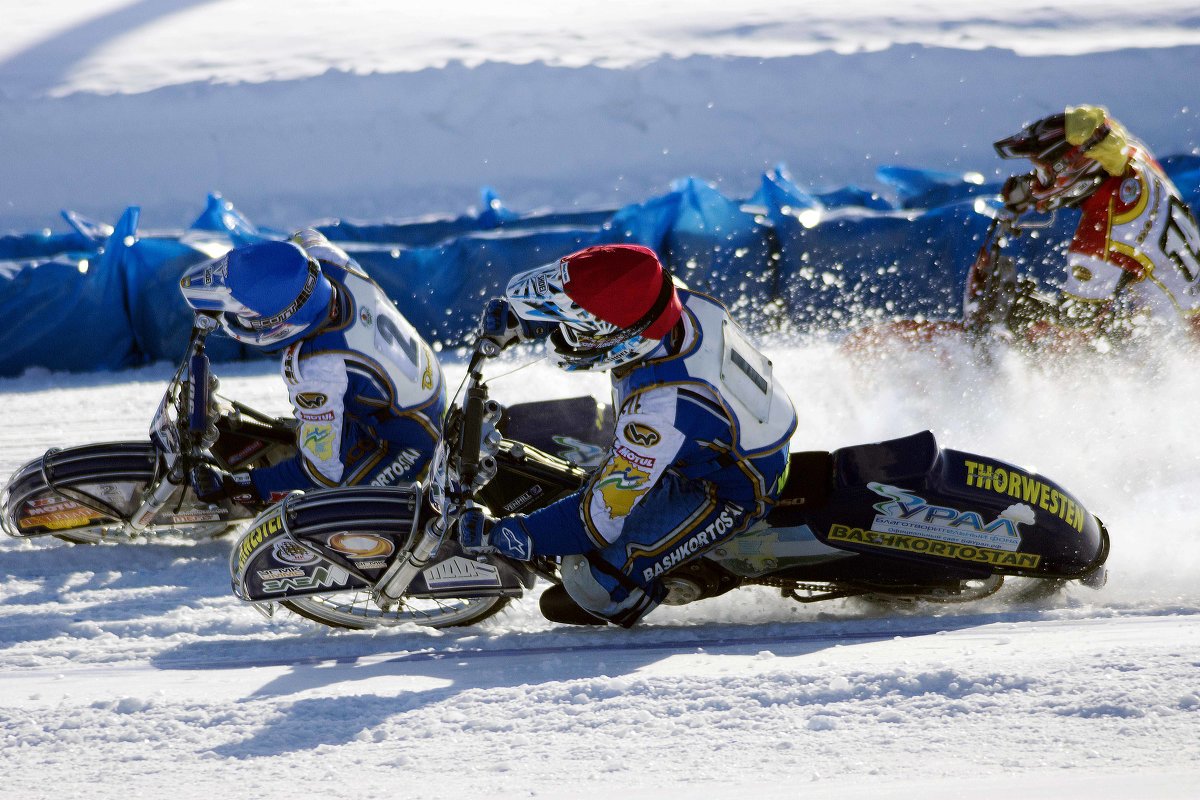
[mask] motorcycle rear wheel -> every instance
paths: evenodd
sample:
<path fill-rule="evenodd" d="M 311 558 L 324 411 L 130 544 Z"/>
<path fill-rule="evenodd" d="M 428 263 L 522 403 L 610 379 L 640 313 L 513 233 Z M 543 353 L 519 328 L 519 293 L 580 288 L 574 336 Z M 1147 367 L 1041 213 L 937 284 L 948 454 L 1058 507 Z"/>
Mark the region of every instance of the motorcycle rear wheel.
<path fill-rule="evenodd" d="M 279 602 L 282 606 L 299 615 L 321 624 L 336 628 L 357 629 L 385 628 L 414 623 L 425 627 L 442 628 L 473 625 L 496 614 L 506 606 L 511 598 L 503 596 L 464 598 L 402 598 L 398 606 L 390 611 L 384 611 L 372 600 L 369 591 L 363 590 L 297 597 Z"/>

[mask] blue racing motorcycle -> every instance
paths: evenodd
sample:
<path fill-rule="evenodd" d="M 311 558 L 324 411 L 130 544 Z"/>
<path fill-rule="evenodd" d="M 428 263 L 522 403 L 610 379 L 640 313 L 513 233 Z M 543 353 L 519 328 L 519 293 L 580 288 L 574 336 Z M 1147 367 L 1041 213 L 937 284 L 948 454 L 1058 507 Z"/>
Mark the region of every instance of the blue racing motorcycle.
<path fill-rule="evenodd" d="M 499 349 L 482 338 L 472 354 L 461 400 L 454 403 L 425 482 L 396 488 L 350 487 L 293 493 L 255 518 L 233 548 L 230 565 L 234 594 L 270 615 L 282 607 L 329 626 L 363 628 L 410 623 L 438 627 L 476 624 L 533 589 L 539 580 L 558 583 L 558 564 L 552 557 L 517 563 L 495 554 L 466 556 L 457 543 L 457 519 L 467 509 L 481 507 L 494 516 L 531 512 L 581 488 L 611 440 L 611 416 L 590 397 L 532 403 L 506 409 L 490 397 L 482 367 Z M 1110 540 L 1105 526 L 1072 493 L 1046 477 L 996 459 L 941 447 L 927 431 L 888 441 L 791 455 L 790 478 L 780 501 L 763 522 L 667 572 L 668 605 L 695 602 L 747 586 L 769 586 L 802 603 L 858 596 L 887 600 L 972 601 L 996 593 L 1007 578 L 1017 578 L 1046 593 L 1073 581 L 1096 587 L 1103 585 Z"/>

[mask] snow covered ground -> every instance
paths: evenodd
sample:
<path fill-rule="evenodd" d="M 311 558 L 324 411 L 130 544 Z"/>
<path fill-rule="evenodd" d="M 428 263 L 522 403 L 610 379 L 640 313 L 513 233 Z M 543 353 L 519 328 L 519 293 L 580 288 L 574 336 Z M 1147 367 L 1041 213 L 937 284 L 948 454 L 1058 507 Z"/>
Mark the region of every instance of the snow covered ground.
<path fill-rule="evenodd" d="M 678 609 L 659 609 L 634 631 L 560 628 L 540 620 L 532 597 L 475 629 L 334 633 L 293 618 L 267 622 L 229 594 L 225 542 L 164 541 L 133 547 L 73 547 L 57 542 L 0 541 L 0 797 L 174 798 L 319 796 L 348 798 L 611 797 L 1075 798 L 1200 798 L 1200 538 L 1194 505 L 1200 461 L 1192 421 L 1200 379 L 1193 360 L 1166 349 L 1132 364 L 1086 363 L 1040 368 L 1008 359 L 985 372 L 955 354 L 855 363 L 822 338 L 770 345 L 802 413 L 796 447 L 830 448 L 932 428 L 945 445 L 1034 467 L 1073 490 L 1113 531 L 1110 585 L 1037 602 L 884 610 L 849 600 L 805 608 L 764 592 L 742 592 Z M 452 3 L 417 11 L 381 2 L 56 2 L 38 9 L 3 0 L 0 9 L 0 230 L 50 225 L 60 205 L 112 219 L 125 203 L 142 203 L 161 226 L 187 223 L 208 190 L 221 189 L 256 221 L 292 228 L 333 212 L 398 217 L 459 210 L 485 182 L 528 203 L 603 205 L 642 199 L 687 172 L 749 189 L 757 169 L 786 160 L 802 182 L 867 180 L 878 162 L 990 170 L 989 141 L 1066 102 L 1105 101 L 1160 153 L 1196 152 L 1200 130 L 1194 99 L 1200 20 L 1190 4 L 1012 3 L 986 12 L 942 0 L 905 5 L 851 2 L 815 11 L 801 4 L 745 3 Z M 90 377 L 39 372 L 0 381 L 0 476 L 54 445 L 142 437 L 170 368 L 164 366 Z M 510 401 L 604 391 L 602 380 L 564 376 L 540 364 L 495 383 L 495 396 Z M 287 404 L 278 378 L 258 364 L 222 367 L 226 393 L 276 412 Z"/>

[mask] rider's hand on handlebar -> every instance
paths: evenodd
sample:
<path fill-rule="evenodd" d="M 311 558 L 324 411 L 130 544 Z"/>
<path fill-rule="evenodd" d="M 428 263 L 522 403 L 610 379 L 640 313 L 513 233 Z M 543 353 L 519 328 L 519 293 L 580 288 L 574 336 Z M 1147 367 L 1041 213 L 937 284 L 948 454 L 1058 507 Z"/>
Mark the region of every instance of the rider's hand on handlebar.
<path fill-rule="evenodd" d="M 463 512 L 458 521 L 459 543 L 465 553 L 471 555 L 498 553 L 512 559 L 528 562 L 532 556 L 532 542 L 523 522 L 523 517 L 519 515 L 495 521 L 488 518 L 482 510 L 473 507 Z"/>
<path fill-rule="evenodd" d="M 521 335 L 521 327 L 519 319 L 513 311 L 507 301 L 501 298 L 492 298 L 485 306 L 481 316 L 479 334 L 481 338 L 489 339 L 502 349 L 520 341 Z"/>
<path fill-rule="evenodd" d="M 458 522 L 459 542 L 464 552 L 470 555 L 494 552 L 495 548 L 491 546 L 488 540 L 488 533 L 493 521 L 489 519 L 481 509 L 467 509 L 460 516 Z"/>
<path fill-rule="evenodd" d="M 227 473 L 209 464 L 200 464 L 193 468 L 189 476 L 189 481 L 199 500 L 212 503 L 228 500 L 248 508 L 261 508 L 266 506 L 258 496 L 248 472 Z"/>

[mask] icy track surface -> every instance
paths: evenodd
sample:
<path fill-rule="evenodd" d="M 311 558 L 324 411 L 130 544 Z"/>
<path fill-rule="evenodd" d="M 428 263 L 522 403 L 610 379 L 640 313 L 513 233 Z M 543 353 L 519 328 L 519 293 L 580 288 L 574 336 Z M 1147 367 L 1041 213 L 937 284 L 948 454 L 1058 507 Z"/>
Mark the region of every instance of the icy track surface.
<path fill-rule="evenodd" d="M 795 447 L 828 449 L 932 428 L 944 445 L 1034 467 L 1074 491 L 1113 532 L 1110 584 L 1037 603 L 882 609 L 846 601 L 804 608 L 767 592 L 742 592 L 679 609 L 658 609 L 635 631 L 569 629 L 541 621 L 533 596 L 476 629 L 333 633 L 292 618 L 268 622 L 229 594 L 225 542 L 163 541 L 121 548 L 0 540 L 0 798 L 207 800 L 214 798 L 564 798 L 646 800 L 652 798 L 1194 800 L 1200 793 L 1200 528 L 1197 523 L 1196 362 L 1171 353 L 1145 354 L 1136 366 L 1083 363 L 1045 370 L 1006 360 L 983 372 L 951 353 L 855 364 L 820 340 L 771 350 L 801 411 Z M 186 226 L 218 190 L 258 224 L 295 228 L 334 214 L 363 219 L 458 213 L 490 184 L 511 209 L 613 207 L 663 193 L 672 179 L 695 174 L 735 197 L 753 194 L 761 172 L 783 161 L 806 188 L 872 184 L 880 163 L 1002 174 L 990 142 L 1065 104 L 1105 103 L 1160 155 L 1198 152 L 1200 27 L 1194 0 L 1006 2 L 848 0 L 835 4 L 715 0 L 395 3 L 382 0 L 68 0 L 0 3 L 0 234 L 55 226 L 64 207 L 113 223 L 126 205 L 141 205 L 147 227 Z M 105 376 L 32 375 L 0 382 L 0 477 L 49 447 L 144 436 L 169 367 Z M 496 397 L 512 401 L 606 389 L 536 366 L 495 383 Z M 279 378 L 262 367 L 222 368 L 229 394 L 281 413 L 287 404 Z"/>
<path fill-rule="evenodd" d="M 163 541 L 131 546 L 73 547 L 55 540 L 0 542 L 0 726 L 6 773 L 0 797 L 178 798 L 315 796 L 369 798 L 579 797 L 945 798 L 1000 795 L 1027 798 L 1194 798 L 1200 795 L 1200 543 L 1193 509 L 1198 461 L 1187 421 L 1200 387 L 1196 371 L 1172 352 L 1154 355 L 1135 367 L 1085 363 L 1045 371 L 1008 359 L 985 373 L 960 356 L 849 360 L 829 343 L 813 341 L 770 350 L 801 410 L 796 448 L 831 448 L 932 428 L 943 444 L 1031 466 L 1074 490 L 1114 535 L 1110 583 L 1098 592 L 1076 587 L 1048 602 L 914 607 L 891 612 L 849 600 L 802 608 L 767 591 L 742 591 L 679 609 L 658 609 L 637 630 L 571 629 L 542 621 L 532 596 L 479 627 L 448 631 L 332 632 L 290 616 L 270 623 L 228 591 L 227 541 Z M 50 446 L 142 436 L 169 370 L 165 365 L 106 377 L 33 374 L 0 382 L 0 471 L 5 474 Z M 568 377 L 538 363 L 493 383 L 493 396 L 509 402 L 606 390 L 602 379 Z M 225 365 L 223 392 L 279 414 L 287 407 L 280 379 L 265 366 Z"/>

